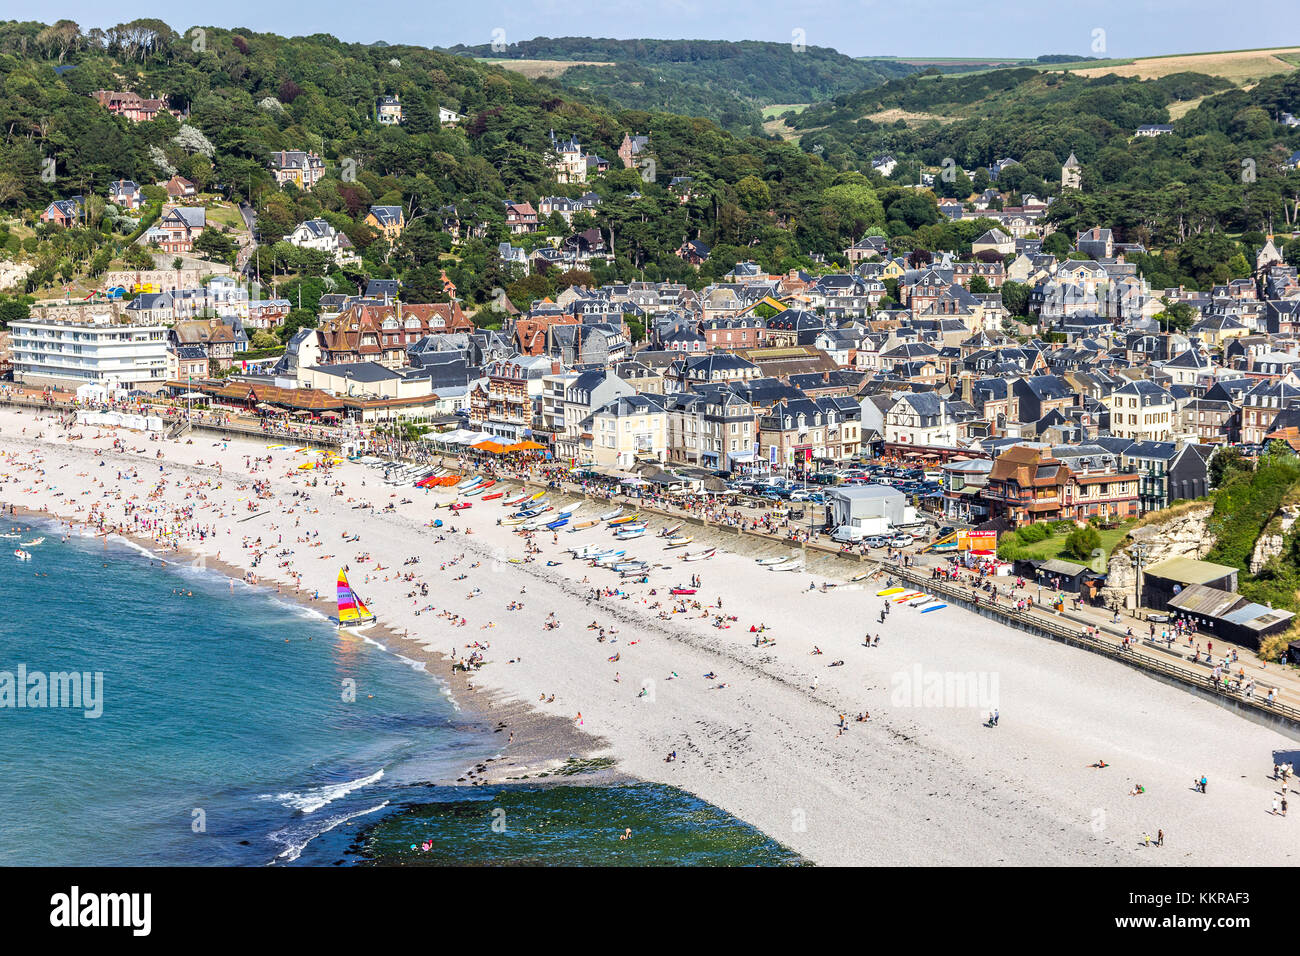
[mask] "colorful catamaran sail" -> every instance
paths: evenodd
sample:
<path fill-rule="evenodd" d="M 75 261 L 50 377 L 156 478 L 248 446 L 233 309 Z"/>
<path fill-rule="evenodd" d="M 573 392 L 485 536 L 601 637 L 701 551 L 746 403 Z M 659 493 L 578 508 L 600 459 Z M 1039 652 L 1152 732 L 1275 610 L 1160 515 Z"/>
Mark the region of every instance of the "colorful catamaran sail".
<path fill-rule="evenodd" d="M 372 624 L 377 620 L 360 598 L 350 586 L 345 571 L 340 569 L 337 583 L 338 625 L 342 627 L 356 627 Z"/>

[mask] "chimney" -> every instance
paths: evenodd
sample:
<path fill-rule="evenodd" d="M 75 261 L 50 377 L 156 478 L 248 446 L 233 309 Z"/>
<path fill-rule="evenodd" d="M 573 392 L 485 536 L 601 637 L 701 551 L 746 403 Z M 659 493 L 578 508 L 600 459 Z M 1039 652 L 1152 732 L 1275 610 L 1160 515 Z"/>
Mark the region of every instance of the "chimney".
<path fill-rule="evenodd" d="M 962 386 L 962 400 L 967 403 L 973 405 L 973 374 L 969 373 L 964 373 L 961 380 Z"/>

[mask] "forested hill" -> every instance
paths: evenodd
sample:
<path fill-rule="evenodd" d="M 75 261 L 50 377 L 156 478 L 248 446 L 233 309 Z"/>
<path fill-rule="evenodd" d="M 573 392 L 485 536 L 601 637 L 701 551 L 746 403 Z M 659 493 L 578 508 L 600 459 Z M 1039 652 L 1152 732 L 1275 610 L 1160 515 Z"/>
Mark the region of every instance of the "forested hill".
<path fill-rule="evenodd" d="M 523 40 L 495 52 L 490 44 L 451 47 L 448 52 L 490 59 L 544 61 L 582 61 L 609 65 L 576 65 L 567 68 L 553 81 L 564 89 L 587 92 L 617 106 L 664 110 L 710 118 L 729 128 L 759 131 L 762 107 L 771 104 L 800 104 L 821 102 L 838 95 L 879 85 L 889 79 L 923 71 L 921 67 L 892 59 L 857 59 L 824 47 L 757 41 L 662 40 L 622 40 L 576 37 Z"/>
<path fill-rule="evenodd" d="M 181 36 L 161 21 L 145 20 L 87 32 L 69 23 L 0 23 L 0 210 L 15 224 L 5 247 L 40 266 L 28 288 L 49 288 L 55 277 L 79 276 L 136 253 L 102 205 L 110 183 L 125 177 L 151 189 L 175 172 L 197 183 L 202 193 L 254 204 L 265 251 L 282 249 L 278 240 L 307 218 L 323 217 L 347 234 L 362 255 L 361 266 L 342 269 L 343 289 L 369 277 L 401 277 L 411 300 L 441 294 L 440 272 L 444 267 L 466 301 L 481 304 L 505 278 L 496 269 L 495 244 L 509 238 L 502 203 L 595 190 L 603 200 L 593 212 L 575 216 L 575 225 L 600 227 L 618 258 L 596 278 L 673 278 L 699 285 L 747 257 L 775 270 L 811 265 L 810 254 L 832 255 L 886 219 L 886 204 L 860 171 L 837 171 L 788 142 L 734 136 L 701 118 L 595 106 L 474 59 L 415 47 L 349 44 L 328 36 L 296 37 L 209 28 Z M 558 185 L 549 164 L 551 130 L 614 162 L 614 170 L 583 185 Z M 270 155 L 281 150 L 315 150 L 325 159 L 325 177 L 311 192 L 276 186 L 267 168 Z M 137 124 L 109 112 L 89 94 L 102 88 L 165 98 L 169 111 Z M 91 229 L 60 230 L 35 223 L 48 202 L 76 195 L 95 197 Z M 654 180 L 645 183 L 640 169 L 621 169 L 615 154 L 625 134 L 649 134 L 655 165 Z M 403 205 L 410 225 L 392 246 L 362 223 L 370 204 Z M 684 239 L 699 237 L 716 251 L 698 274 L 674 254 Z M 380 126 L 374 117 L 380 97 L 398 95 L 406 115 L 401 126 Z M 276 254 L 260 267 L 303 274 L 305 257 Z M 691 177 L 689 197 L 669 189 L 677 176 Z M 449 235 L 449 206 L 463 226 L 459 242 Z M 451 126 L 439 123 L 440 106 L 465 117 Z M 932 197 L 918 222 L 938 219 Z M 39 231 L 18 246 L 19 228 Z"/>
<path fill-rule="evenodd" d="M 1269 233 L 1294 229 L 1300 216 L 1300 176 L 1287 162 L 1300 146 L 1300 128 L 1285 123 L 1287 113 L 1300 115 L 1300 71 L 1270 76 L 1242 89 L 1223 78 L 1185 71 L 1148 80 L 1112 75 L 1085 77 L 1075 74 L 1015 68 L 962 76 L 910 76 L 817 105 L 787 120 L 805 148 L 837 168 L 860 168 L 884 152 L 899 160 L 892 179 L 915 182 L 922 169 L 936 170 L 947 160 L 978 175 L 935 181 L 941 195 L 964 198 L 989 186 L 988 166 L 1008 157 L 1019 164 L 1003 171 L 996 185 L 1014 195 L 1061 196 L 1048 216 L 1065 231 L 1101 224 L 1117 229 L 1124 239 L 1163 248 L 1190 243 L 1205 246 L 1204 259 L 1221 258 L 1224 233 Z M 1061 194 L 1060 166 L 1072 152 L 1083 166 L 1083 190 Z M 1139 125 L 1170 124 L 1173 132 L 1151 137 L 1135 137 Z"/>

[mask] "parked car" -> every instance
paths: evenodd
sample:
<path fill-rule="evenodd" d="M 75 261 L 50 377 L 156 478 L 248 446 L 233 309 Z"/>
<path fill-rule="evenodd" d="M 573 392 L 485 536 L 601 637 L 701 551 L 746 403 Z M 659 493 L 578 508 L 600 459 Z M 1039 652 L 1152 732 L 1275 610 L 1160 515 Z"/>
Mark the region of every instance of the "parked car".
<path fill-rule="evenodd" d="M 943 538 L 955 533 L 956 529 L 952 526 L 941 526 L 936 533 L 936 537 Z"/>
<path fill-rule="evenodd" d="M 892 536 L 889 541 L 890 545 L 896 548 L 902 548 L 911 545 L 913 542 L 911 535 L 901 532 Z"/>
<path fill-rule="evenodd" d="M 865 542 L 869 548 L 878 549 L 886 547 L 889 543 L 889 538 L 877 535 L 866 538 Z"/>

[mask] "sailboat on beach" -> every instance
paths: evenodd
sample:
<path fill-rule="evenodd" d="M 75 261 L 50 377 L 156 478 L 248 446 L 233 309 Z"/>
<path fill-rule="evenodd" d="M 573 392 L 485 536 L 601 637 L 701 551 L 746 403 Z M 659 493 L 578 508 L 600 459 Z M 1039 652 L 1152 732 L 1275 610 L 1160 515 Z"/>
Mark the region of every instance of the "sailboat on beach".
<path fill-rule="evenodd" d="M 339 628 L 354 628 L 369 627 L 376 623 L 376 618 L 349 584 L 345 570 L 340 568 L 337 585 L 337 597 L 338 615 L 334 620 Z"/>

